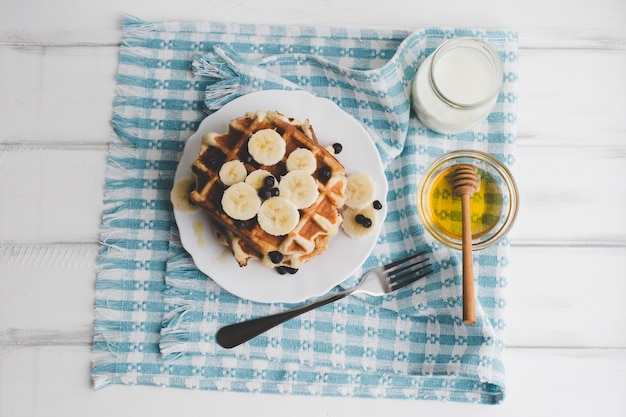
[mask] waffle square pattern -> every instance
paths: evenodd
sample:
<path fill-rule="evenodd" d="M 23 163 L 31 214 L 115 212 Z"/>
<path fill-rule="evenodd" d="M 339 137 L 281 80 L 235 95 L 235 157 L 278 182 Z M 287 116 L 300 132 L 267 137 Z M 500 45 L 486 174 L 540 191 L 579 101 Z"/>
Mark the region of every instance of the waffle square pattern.
<path fill-rule="evenodd" d="M 307 120 L 301 122 L 275 111 L 256 111 L 231 120 L 226 133 L 210 132 L 203 136 L 199 155 L 192 165 L 192 171 L 195 177 L 195 189 L 189 193 L 189 201 L 208 212 L 216 236 L 221 243 L 229 247 L 240 266 L 245 266 L 252 258 L 282 273 L 295 273 L 302 264 L 327 250 L 330 237 L 336 235 L 343 220 L 342 209 L 346 200 L 347 177 L 344 167 L 335 157 L 332 151 L 320 145 L 313 128 Z"/>

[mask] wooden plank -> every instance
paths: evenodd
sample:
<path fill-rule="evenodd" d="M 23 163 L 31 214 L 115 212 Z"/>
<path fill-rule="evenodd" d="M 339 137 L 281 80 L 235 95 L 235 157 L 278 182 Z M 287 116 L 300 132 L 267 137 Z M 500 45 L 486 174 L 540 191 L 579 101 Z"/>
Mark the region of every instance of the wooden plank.
<path fill-rule="evenodd" d="M 521 50 L 519 65 L 520 89 L 518 109 L 518 137 L 520 146 L 547 146 L 580 147 L 619 146 L 623 154 L 625 130 L 623 116 L 626 112 L 626 102 L 622 99 L 626 94 L 626 51 L 547 49 L 545 50 Z"/>
<path fill-rule="evenodd" d="M 30 345 L 91 344 L 94 315 L 95 279 L 95 264 L 99 249 L 97 243 L 86 244 L 0 245 L 0 316 L 0 344 Z"/>
<path fill-rule="evenodd" d="M 60 415 L 93 416 L 126 415 L 131 407 L 136 415 L 186 415 L 209 409 L 213 415 L 246 415 L 253 409 L 258 417 L 303 416 L 335 416 L 430 415 L 500 416 L 524 416 L 585 415 L 622 416 L 626 413 L 626 401 L 623 395 L 623 381 L 626 376 L 626 350 L 507 349 L 507 375 L 508 393 L 502 405 L 492 406 L 424 401 L 375 400 L 348 398 L 265 395 L 144 387 L 114 386 L 95 392 L 91 388 L 89 375 L 92 356 L 88 347 L 39 347 L 33 348 L 0 346 L 0 416 L 53 416 Z"/>
<path fill-rule="evenodd" d="M 503 405 L 502 415 L 521 416 L 590 415 L 621 416 L 626 415 L 626 399 L 623 395 L 623 380 L 626 370 L 626 350 L 552 349 L 507 349 L 505 358 L 509 395 Z"/>
<path fill-rule="evenodd" d="M 75 149 L 54 149 L 54 148 L 18 146 L 0 150 L 0 232 L 0 241 L 6 244 L 25 241 L 46 242 L 96 242 L 101 218 L 106 148 L 94 149 L 83 147 Z"/>
<path fill-rule="evenodd" d="M 623 278 L 623 272 L 626 268 L 626 248 L 556 248 L 514 247 L 511 251 L 507 293 L 508 306 L 506 344 L 513 347 L 553 347 L 626 348 L 626 309 L 622 308 L 621 298 L 626 291 L 626 282 Z M 0 319 L 0 344 L 42 346 L 89 345 L 92 339 L 93 299 L 95 276 L 94 264 L 99 249 L 96 243 L 81 245 L 69 244 L 0 246 Z"/>
<path fill-rule="evenodd" d="M 109 142 L 111 132 L 110 122 L 117 64 L 118 47 L 85 48 L 69 47 L 51 48 L 37 45 L 22 47 L 0 47 L 0 89 L 2 96 L 0 103 L 0 144 L 54 143 L 91 144 Z"/>
<path fill-rule="evenodd" d="M 507 293 L 507 321 L 506 340 L 508 346 L 532 346 L 626 347 L 626 310 L 623 306 L 623 296 L 626 292 L 626 283 L 623 277 L 626 266 L 626 247 L 610 248 L 577 247 L 514 247 L 511 251 Z"/>
<path fill-rule="evenodd" d="M 595 244 L 623 246 L 626 242 L 626 219 L 622 213 L 626 203 L 626 188 L 620 185 L 621 178 L 626 178 L 626 153 L 623 148 L 615 150 L 604 148 L 559 148 L 523 147 L 516 154 L 517 163 L 512 170 L 520 190 L 520 209 L 518 217 L 510 235 L 513 243 L 527 245 L 553 243 L 559 244 L 586 245 Z"/>
<path fill-rule="evenodd" d="M 606 0 L 589 7 L 583 2 L 573 4 L 568 0 L 508 2 L 505 8 L 498 0 L 482 0 L 473 2 L 469 13 L 466 1 L 431 2 L 426 12 L 422 3 L 405 0 L 394 2 L 392 7 L 385 3 L 371 3 L 365 8 L 359 0 L 346 0 L 334 5 L 330 14 L 327 8 L 305 0 L 265 0 L 261 2 L 234 2 L 230 0 L 188 0 L 178 3 L 159 2 L 158 7 L 145 8 L 140 0 L 113 0 L 103 3 L 79 3 L 63 0 L 52 3 L 5 0 L 0 22 L 0 44 L 31 43 L 64 44 L 75 41 L 78 36 L 81 42 L 109 44 L 117 39 L 121 17 L 128 12 L 149 21 L 180 20 L 255 23 L 262 22 L 301 25 L 321 25 L 347 27 L 370 27 L 412 30 L 435 25 L 442 26 L 501 28 L 518 28 L 522 34 L 521 43 L 533 47 L 567 47 L 584 45 L 588 48 L 624 47 L 625 27 L 623 23 L 626 7 L 623 2 Z M 43 25 L 33 15 L 47 16 Z"/>

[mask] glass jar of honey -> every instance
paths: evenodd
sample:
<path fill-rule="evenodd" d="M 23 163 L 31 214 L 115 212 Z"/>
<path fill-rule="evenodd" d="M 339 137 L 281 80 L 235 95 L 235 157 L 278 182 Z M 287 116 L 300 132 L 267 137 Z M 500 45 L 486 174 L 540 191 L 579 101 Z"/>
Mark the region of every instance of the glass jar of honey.
<path fill-rule="evenodd" d="M 439 242 L 454 249 L 462 249 L 462 232 L 461 199 L 454 193 L 451 183 L 451 176 L 458 164 L 469 164 L 476 167 L 479 181 L 479 187 L 470 200 L 470 208 L 473 250 L 479 250 L 494 244 L 505 236 L 512 226 L 517 215 L 519 198 L 516 184 L 510 172 L 499 160 L 484 152 L 469 150 L 460 150 L 445 154 L 433 162 L 422 177 L 417 189 L 416 201 L 419 216 L 426 230 Z"/>

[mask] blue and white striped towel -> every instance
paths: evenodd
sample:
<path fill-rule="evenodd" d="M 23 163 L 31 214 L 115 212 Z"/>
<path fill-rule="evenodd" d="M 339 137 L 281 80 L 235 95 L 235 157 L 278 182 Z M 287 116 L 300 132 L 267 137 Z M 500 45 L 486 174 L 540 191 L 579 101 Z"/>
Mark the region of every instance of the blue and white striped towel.
<path fill-rule="evenodd" d="M 98 276 L 94 349 L 104 355 L 94 363 L 93 374 L 96 388 L 114 383 L 159 385 L 205 389 L 323 395 L 433 399 L 495 403 L 504 397 L 504 367 L 502 361 L 507 253 L 507 240 L 475 256 L 479 324 L 470 328 L 461 324 L 459 255 L 433 242 L 418 221 L 414 206 L 416 180 L 433 159 L 450 150 L 471 148 L 487 151 L 508 164 L 514 162 L 515 116 L 517 73 L 517 34 L 499 31 L 430 29 L 413 32 L 203 23 L 145 23 L 129 18 L 125 21 L 113 122 L 116 134 L 109 156 L 102 233 L 102 251 Z M 168 200 L 174 171 L 184 143 L 201 122 L 205 106 L 213 111 L 236 96 L 261 89 L 303 89 L 332 100 L 362 123 L 370 132 L 385 164 L 389 187 L 387 201 L 389 212 L 378 245 L 362 269 L 388 262 L 420 246 L 430 248 L 437 263 L 437 272 L 408 290 L 378 299 L 353 297 L 291 321 L 230 352 L 215 345 L 214 334 L 218 327 L 244 317 L 262 315 L 281 307 L 250 302 L 231 295 L 197 270 L 180 244 Z M 438 135 L 421 126 L 409 109 L 409 85 L 417 67 L 444 39 L 464 35 L 481 36 L 498 50 L 504 62 L 505 82 L 496 107 L 487 120 L 472 131 L 453 136 Z"/>

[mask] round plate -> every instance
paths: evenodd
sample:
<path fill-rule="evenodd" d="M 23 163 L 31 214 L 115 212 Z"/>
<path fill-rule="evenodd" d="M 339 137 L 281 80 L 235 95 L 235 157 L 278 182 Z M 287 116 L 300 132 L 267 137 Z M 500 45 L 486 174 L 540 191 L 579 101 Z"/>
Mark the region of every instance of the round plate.
<path fill-rule="evenodd" d="M 303 91 L 268 90 L 247 94 L 232 101 L 203 120 L 198 129 L 187 141 L 182 157 L 175 174 L 174 184 L 193 177 L 191 166 L 198 155 L 202 136 L 208 132 L 226 132 L 230 121 L 252 111 L 278 111 L 290 117 L 303 121 L 308 118 L 316 133 L 320 145 L 325 146 L 337 142 L 342 144 L 343 150 L 336 157 L 344 166 L 348 175 L 354 172 L 367 172 L 376 184 L 376 198 L 383 203 L 383 208 L 377 212 L 379 219 L 372 233 L 360 238 L 350 238 L 340 229 L 337 235 L 331 237 L 327 251 L 301 266 L 298 273 L 282 275 L 252 259 L 246 267 L 240 267 L 228 249 L 218 243 L 209 224 L 208 216 L 204 211 L 186 212 L 174 209 L 175 220 L 178 226 L 182 245 L 192 257 L 198 269 L 210 277 L 223 288 L 240 297 L 254 301 L 270 303 L 275 302 L 295 303 L 324 294 L 350 276 L 365 261 L 375 245 L 387 212 L 386 204 L 387 184 L 384 170 L 377 151 L 369 134 L 355 119 L 331 101 Z"/>

